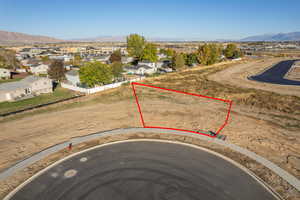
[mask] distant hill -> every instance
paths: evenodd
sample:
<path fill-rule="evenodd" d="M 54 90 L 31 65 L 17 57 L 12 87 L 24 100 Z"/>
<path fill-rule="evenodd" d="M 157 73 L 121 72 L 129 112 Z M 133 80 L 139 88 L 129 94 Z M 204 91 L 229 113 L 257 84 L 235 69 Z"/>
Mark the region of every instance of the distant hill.
<path fill-rule="evenodd" d="M 77 39 L 73 39 L 69 41 L 86 42 L 126 42 L 126 37 L 128 36 L 101 36 L 97 37 L 85 38 Z M 177 41 L 198 41 L 201 39 L 197 38 L 192 38 L 188 39 L 182 38 L 174 38 L 156 37 L 146 37 L 146 40 L 154 42 L 160 42 Z"/>
<path fill-rule="evenodd" d="M 241 41 L 300 41 L 300 32 L 290 32 L 292 33 L 287 33 L 269 34 L 259 35 L 247 37 L 240 40 Z"/>
<path fill-rule="evenodd" d="M 50 37 L 44 36 L 35 35 L 31 35 L 27 34 L 14 32 L 2 31 L 0 29 L 0 43 L 3 44 L 18 44 L 22 43 L 26 44 L 39 43 L 51 43 L 62 42 L 63 40 L 58 39 Z"/>

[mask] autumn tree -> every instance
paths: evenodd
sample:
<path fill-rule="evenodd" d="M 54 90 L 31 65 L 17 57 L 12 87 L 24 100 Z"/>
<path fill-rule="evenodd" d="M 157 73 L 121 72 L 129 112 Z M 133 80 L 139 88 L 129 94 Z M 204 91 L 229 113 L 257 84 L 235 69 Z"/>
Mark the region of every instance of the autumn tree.
<path fill-rule="evenodd" d="M 109 65 L 96 61 L 97 62 L 90 62 L 83 64 L 85 65 L 81 67 L 79 71 L 80 82 L 88 86 L 89 87 L 93 87 L 99 85 L 103 85 L 111 83 L 113 78 L 112 69 Z"/>
<path fill-rule="evenodd" d="M 158 59 L 157 52 L 157 48 L 155 44 L 151 43 L 146 43 L 146 44 L 143 50 L 142 55 L 142 60 L 147 60 L 151 62 L 156 62 Z"/>
<path fill-rule="evenodd" d="M 180 69 L 180 68 L 184 67 L 185 61 L 183 55 L 184 54 L 178 53 L 177 53 L 173 56 L 172 61 L 172 67 L 176 70 Z"/>
<path fill-rule="evenodd" d="M 130 56 L 134 57 L 138 60 L 141 60 L 142 58 L 143 52 L 144 46 L 145 48 L 146 41 L 144 37 L 137 34 L 132 34 L 127 37 L 127 50 Z"/>
<path fill-rule="evenodd" d="M 120 49 L 119 49 L 115 51 L 111 54 L 109 59 L 110 63 L 117 62 L 121 62 L 122 56 Z"/>
<path fill-rule="evenodd" d="M 219 45 L 215 44 L 204 44 L 198 48 L 198 53 L 197 51 L 198 57 L 199 64 L 200 63 L 206 65 L 210 65 L 215 63 L 219 61 L 220 60 L 221 52 L 221 48 Z"/>
<path fill-rule="evenodd" d="M 48 70 L 48 74 L 50 78 L 58 82 L 59 82 L 65 79 L 65 75 L 66 69 L 65 71 L 64 65 L 62 60 L 53 60 L 50 65 Z"/>
<path fill-rule="evenodd" d="M 14 51 L 10 50 L 2 49 L 1 47 L 0 52 L 0 68 L 5 68 L 14 70 L 18 68 L 19 66 L 20 68 L 20 64 L 19 62 L 16 58 L 16 53 Z"/>
<path fill-rule="evenodd" d="M 79 66 L 82 64 L 82 59 L 80 55 L 81 54 L 76 53 L 74 56 L 72 61 L 72 65 Z"/>

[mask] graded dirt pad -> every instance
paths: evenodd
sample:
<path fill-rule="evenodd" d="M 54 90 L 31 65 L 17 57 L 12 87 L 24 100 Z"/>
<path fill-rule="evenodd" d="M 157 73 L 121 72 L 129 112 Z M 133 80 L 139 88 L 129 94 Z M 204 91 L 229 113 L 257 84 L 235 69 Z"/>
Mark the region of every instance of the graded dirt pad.
<path fill-rule="evenodd" d="M 160 88 L 151 88 L 146 86 L 134 85 L 137 99 L 137 108 L 139 105 L 145 127 L 156 127 L 171 128 L 194 131 L 196 132 L 211 131 L 215 132 L 219 131 L 225 122 L 229 109 L 230 103 L 223 99 L 214 99 L 204 96 L 192 96 L 199 94 L 189 93 L 178 93 L 178 91 L 170 91 Z M 175 125 L 173 121 L 179 121 Z M 150 98 L 152 102 L 148 102 Z"/>
<path fill-rule="evenodd" d="M 273 101 L 268 108 L 264 105 L 268 103 L 264 99 L 260 99 L 262 107 L 252 106 L 252 103 L 244 106 L 243 101 L 238 102 L 239 98 L 246 98 L 255 92 L 258 94 L 263 91 L 249 91 L 224 84 L 207 80 L 203 74 L 219 69 L 225 69 L 224 71 L 243 65 L 253 66 L 253 62 L 241 64 L 223 67 L 220 65 L 196 68 L 178 73 L 174 73 L 159 77 L 147 79 L 148 84 L 211 96 L 231 99 L 235 99 L 229 122 L 221 133 L 227 136 L 228 141 L 255 152 L 275 163 L 295 176 L 300 178 L 300 160 L 298 156 L 300 151 L 299 124 L 299 114 L 296 109 L 297 105 L 291 96 L 279 96 L 285 100 L 291 99 L 291 103 L 281 110 L 276 108 L 282 104 L 274 106 Z M 74 137 L 100 131 L 125 127 L 141 127 L 139 115 L 130 85 L 112 91 L 88 97 L 89 101 L 78 106 L 60 110 L 60 106 L 50 112 L 46 112 L 39 114 L 32 113 L 23 118 L 0 122 L 0 168 L 3 169 L 20 160 L 50 146 L 60 143 Z M 185 115 L 191 112 L 191 108 L 182 104 L 180 98 L 170 104 L 162 98 L 150 94 L 143 102 L 144 107 L 149 110 L 146 117 L 160 122 L 164 120 L 169 127 L 175 126 L 196 128 L 214 127 L 214 120 L 205 120 L 204 116 Z M 207 113 L 212 119 L 226 114 L 227 110 L 222 108 L 209 105 L 197 107 L 200 112 Z M 283 184 L 278 190 L 288 190 L 289 194 L 295 197 L 294 191 Z M 273 91 L 283 94 L 290 92 L 283 88 L 277 89 Z M 179 106 L 181 112 L 171 112 L 167 113 L 161 109 L 176 111 Z M 251 162 L 243 162 L 246 167 L 251 168 Z M 241 84 L 233 83 L 237 86 L 246 86 L 241 80 Z M 261 168 L 259 175 L 266 176 Z M 266 63 L 261 61 L 255 61 L 255 63 Z M 274 180 L 277 183 L 277 178 L 272 176 Z"/>

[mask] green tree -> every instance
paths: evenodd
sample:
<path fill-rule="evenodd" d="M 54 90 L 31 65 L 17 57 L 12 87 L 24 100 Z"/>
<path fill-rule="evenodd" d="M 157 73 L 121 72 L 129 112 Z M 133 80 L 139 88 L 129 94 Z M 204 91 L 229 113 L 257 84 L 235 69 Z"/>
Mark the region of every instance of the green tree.
<path fill-rule="evenodd" d="M 115 51 L 111 54 L 109 59 L 110 63 L 117 62 L 121 62 L 122 55 L 120 49 L 119 49 Z"/>
<path fill-rule="evenodd" d="M 235 50 L 236 52 L 237 46 L 235 44 L 231 43 L 229 44 L 228 44 L 224 50 L 224 56 L 227 58 L 233 58 L 234 54 Z"/>
<path fill-rule="evenodd" d="M 183 54 L 179 53 L 177 53 L 173 56 L 172 61 L 172 67 L 176 70 L 180 69 L 180 68 L 184 67 L 185 62 Z"/>
<path fill-rule="evenodd" d="M 161 48 L 160 51 L 160 53 L 165 55 L 170 58 L 174 56 L 173 55 L 175 54 L 175 51 L 171 49 L 168 48 L 168 49 Z"/>
<path fill-rule="evenodd" d="M 114 62 L 111 64 L 112 72 L 113 76 L 116 78 L 121 77 L 122 75 L 123 70 L 124 72 L 123 67 L 123 66 L 121 62 Z"/>
<path fill-rule="evenodd" d="M 79 71 L 79 75 L 81 83 L 85 84 L 90 87 L 93 87 L 97 85 L 103 85 L 107 84 L 112 83 L 112 80 L 113 76 L 111 67 L 108 65 L 97 61 L 95 62 L 91 62 L 85 63 L 85 65 L 81 67 Z"/>
<path fill-rule="evenodd" d="M 41 57 L 42 62 L 44 63 L 50 61 L 49 56 L 45 56 Z"/>
<path fill-rule="evenodd" d="M 237 49 L 234 53 L 233 58 L 239 58 L 244 56 L 244 53 L 239 49 Z"/>
<path fill-rule="evenodd" d="M 142 60 L 143 50 L 145 46 L 146 42 L 144 37 L 137 34 L 132 34 L 127 37 L 127 50 L 130 56 L 134 57 L 138 60 Z"/>
<path fill-rule="evenodd" d="M 211 52 L 210 58 L 208 64 L 213 64 L 220 61 L 220 58 L 222 53 L 222 49 L 220 45 L 216 44 L 210 44 Z"/>
<path fill-rule="evenodd" d="M 142 60 L 148 60 L 152 62 L 156 62 L 158 59 L 157 52 L 157 48 L 155 44 L 151 43 L 147 43 L 144 48 L 143 51 L 142 56 Z"/>
<path fill-rule="evenodd" d="M 48 70 L 48 74 L 50 78 L 54 80 L 59 82 L 65 79 L 65 73 L 66 71 L 64 67 L 63 61 L 59 60 L 53 60 L 50 65 Z"/>
<path fill-rule="evenodd" d="M 190 54 L 186 54 L 185 59 L 185 64 L 189 66 L 193 66 L 191 65 L 196 64 L 198 63 L 197 54 L 195 53 L 188 53 Z"/>

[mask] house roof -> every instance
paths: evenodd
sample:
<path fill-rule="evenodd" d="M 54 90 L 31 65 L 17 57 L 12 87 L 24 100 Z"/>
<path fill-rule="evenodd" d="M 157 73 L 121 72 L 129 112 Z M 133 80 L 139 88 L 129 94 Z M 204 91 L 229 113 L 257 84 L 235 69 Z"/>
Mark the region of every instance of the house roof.
<path fill-rule="evenodd" d="M 66 71 L 66 75 L 74 76 L 78 76 L 79 72 L 78 74 L 78 70 L 71 70 L 67 72 Z"/>
<path fill-rule="evenodd" d="M 152 68 L 146 65 L 132 65 L 124 67 L 125 69 L 132 70 L 138 70 L 139 68 L 152 69 Z"/>
<path fill-rule="evenodd" d="M 148 60 L 144 60 L 139 62 L 140 63 L 154 63 Z"/>
<path fill-rule="evenodd" d="M 19 81 L 13 82 L 4 83 L 0 84 L 0 91 L 9 91 L 19 89 L 24 89 L 29 87 L 32 82 L 43 79 L 47 79 L 49 78 L 34 76 L 27 76 L 27 77 Z"/>

